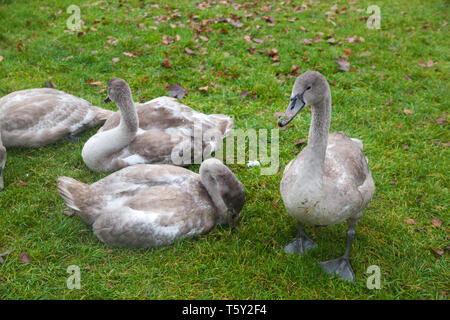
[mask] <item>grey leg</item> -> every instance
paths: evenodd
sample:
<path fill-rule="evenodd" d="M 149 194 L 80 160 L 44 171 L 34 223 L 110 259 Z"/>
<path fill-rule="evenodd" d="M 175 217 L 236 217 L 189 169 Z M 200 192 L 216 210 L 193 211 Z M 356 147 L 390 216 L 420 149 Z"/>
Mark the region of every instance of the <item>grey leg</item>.
<path fill-rule="evenodd" d="M 328 273 L 333 274 L 337 274 L 342 280 L 355 281 L 355 274 L 351 266 L 349 256 L 350 258 L 350 253 L 353 241 L 355 237 L 355 227 L 356 223 L 350 223 L 349 221 L 349 226 L 347 232 L 347 245 L 345 253 L 341 257 L 336 259 L 318 263 L 321 268 Z"/>
<path fill-rule="evenodd" d="M 290 242 L 285 246 L 284 250 L 286 253 L 297 254 L 303 255 L 306 251 L 311 249 L 315 247 L 316 245 L 306 234 L 303 229 L 300 222 L 298 224 L 298 231 L 296 237 Z"/>

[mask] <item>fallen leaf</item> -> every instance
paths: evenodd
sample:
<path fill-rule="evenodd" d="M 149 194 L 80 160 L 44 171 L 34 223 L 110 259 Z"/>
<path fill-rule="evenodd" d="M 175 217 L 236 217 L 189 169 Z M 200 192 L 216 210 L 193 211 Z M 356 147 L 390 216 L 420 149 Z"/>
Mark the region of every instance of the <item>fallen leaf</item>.
<path fill-rule="evenodd" d="M 228 22 L 233 26 L 237 28 L 241 28 L 243 25 L 243 23 L 238 20 L 229 19 Z"/>
<path fill-rule="evenodd" d="M 239 95 L 240 97 L 245 98 L 248 96 L 249 96 L 253 99 L 254 99 L 258 96 L 255 93 L 246 91 L 242 91 Z"/>
<path fill-rule="evenodd" d="M 170 96 L 178 99 L 182 99 L 187 93 L 187 91 L 179 84 L 172 84 L 167 87 L 167 90 L 169 90 L 169 94 Z"/>
<path fill-rule="evenodd" d="M 208 91 L 209 87 L 208 84 L 207 86 L 201 87 L 199 87 L 199 90 L 202 91 Z"/>
<path fill-rule="evenodd" d="M 294 143 L 295 146 L 299 147 L 305 143 L 306 141 L 306 139 L 301 139 L 299 140 L 298 140 L 295 142 Z"/>
<path fill-rule="evenodd" d="M 409 219 L 404 220 L 410 225 L 415 225 L 416 223 L 414 220 L 409 218 Z"/>
<path fill-rule="evenodd" d="M 423 67 L 429 67 L 427 68 L 434 66 L 436 64 L 438 63 L 436 62 L 431 61 L 433 60 L 429 60 L 425 63 L 422 61 L 424 60 L 420 60 L 418 64 Z"/>
<path fill-rule="evenodd" d="M 0 264 L 3 264 L 4 262 L 4 261 L 3 257 L 7 255 L 13 251 L 14 250 L 6 250 L 5 252 L 1 253 L 0 254 Z"/>
<path fill-rule="evenodd" d="M 436 123 L 440 125 L 444 125 L 448 123 L 447 119 L 445 118 L 438 118 L 437 120 L 436 118 Z"/>
<path fill-rule="evenodd" d="M 390 184 L 396 184 L 399 182 L 396 180 L 392 180 L 391 179 Z"/>
<path fill-rule="evenodd" d="M 113 60 L 112 61 L 115 63 L 117 63 L 120 59 L 116 57 L 111 59 Z"/>
<path fill-rule="evenodd" d="M 101 86 L 102 84 L 102 82 L 98 81 L 96 81 L 96 82 L 91 79 L 87 79 L 86 82 L 88 84 L 91 86 Z"/>
<path fill-rule="evenodd" d="M 390 105 L 393 101 L 393 99 L 391 99 L 385 103 L 384 103 L 380 106 Z"/>
<path fill-rule="evenodd" d="M 440 227 L 442 224 L 442 220 L 438 218 L 435 218 L 431 219 L 431 224 L 437 227 Z"/>
<path fill-rule="evenodd" d="M 56 84 L 50 81 L 46 81 L 48 82 L 45 82 L 45 87 L 50 88 L 56 88 Z"/>
<path fill-rule="evenodd" d="M 4 58 L 2 58 L 4 57 L 0 55 L 0 62 L 3 61 Z"/>
<path fill-rule="evenodd" d="M 167 59 L 165 59 L 162 63 L 162 65 L 161 63 L 162 67 L 168 68 L 172 68 L 171 62 Z"/>
<path fill-rule="evenodd" d="M 185 48 L 184 52 L 189 55 L 196 55 L 194 51 L 188 48 Z"/>
<path fill-rule="evenodd" d="M 335 59 L 335 62 L 338 63 L 339 67 L 339 70 L 344 71 L 349 71 L 350 69 L 350 64 L 345 58 L 341 57 L 337 58 L 339 59 Z"/>
<path fill-rule="evenodd" d="M 295 65 L 292 65 L 290 74 L 294 76 L 298 74 L 300 70 L 300 67 Z"/>
<path fill-rule="evenodd" d="M 123 55 L 130 57 L 135 57 L 135 54 L 134 53 L 124 52 L 123 51 Z"/>
<path fill-rule="evenodd" d="M 408 109 L 404 109 L 403 112 L 404 114 L 409 115 L 410 115 L 414 114 L 414 111 Z"/>
<path fill-rule="evenodd" d="M 27 264 L 31 262 L 31 258 L 29 257 L 28 253 L 24 252 L 22 253 L 21 253 L 19 257 L 22 263 Z"/>
<path fill-rule="evenodd" d="M 444 252 L 443 250 L 435 249 L 434 248 L 430 246 L 430 248 L 436 255 L 441 256 L 445 253 Z"/>

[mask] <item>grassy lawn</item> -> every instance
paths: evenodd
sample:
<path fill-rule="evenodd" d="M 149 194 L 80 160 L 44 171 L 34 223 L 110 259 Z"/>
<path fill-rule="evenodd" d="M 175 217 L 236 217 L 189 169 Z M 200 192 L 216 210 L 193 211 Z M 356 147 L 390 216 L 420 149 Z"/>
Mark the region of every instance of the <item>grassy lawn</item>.
<path fill-rule="evenodd" d="M 104 105 L 106 81 L 112 77 L 121 77 L 129 82 L 137 102 L 168 94 L 167 85 L 179 83 L 189 92 L 182 102 L 204 113 L 224 113 L 234 117 L 236 129 L 276 129 L 277 118 L 274 113 L 286 109 L 298 65 L 298 75 L 311 68 L 326 75 L 331 85 L 333 104 L 331 131 L 342 131 L 363 141 L 376 186 L 375 195 L 358 227 L 352 255 L 352 263 L 357 276 L 355 284 L 339 281 L 322 272 L 315 263 L 340 256 L 345 248 L 345 225 L 322 228 L 306 228 L 319 247 L 303 257 L 286 255 L 281 248 L 296 234 L 296 224 L 284 208 L 279 189 L 283 168 L 306 145 L 296 146 L 294 142 L 307 137 L 310 118 L 309 111 L 302 112 L 285 131 L 280 131 L 280 173 L 263 177 L 258 167 L 234 164 L 229 166 L 245 186 L 247 198 L 240 226 L 233 232 L 229 227 L 219 228 L 209 234 L 159 249 L 137 250 L 113 249 L 102 244 L 79 218 L 63 215 L 63 200 L 56 194 L 56 179 L 63 174 L 90 184 L 107 175 L 90 172 L 81 159 L 82 146 L 96 130 L 85 131 L 79 142 L 62 142 L 39 149 L 9 148 L 4 176 L 6 189 L 0 193 L 0 253 L 12 249 L 0 266 L 0 299 L 93 299 L 97 298 L 128 299 L 448 299 L 450 273 L 448 250 L 448 205 L 449 133 L 447 123 L 449 102 L 449 2 L 440 0 L 358 1 L 323 1 L 301 8 L 302 1 L 267 2 L 263 1 L 159 1 L 86 1 L 80 4 L 83 32 L 68 32 L 66 9 L 75 1 L 0 1 L 0 97 L 16 90 L 41 87 L 49 80 L 59 89 L 83 98 L 98 106 L 115 109 L 114 105 Z M 381 271 L 381 290 L 371 290 L 366 287 L 367 267 L 378 264 Z M 368 29 L 364 18 L 369 16 L 365 9 L 376 3 L 381 9 L 381 29 Z M 71 264 L 81 267 L 81 289 L 70 290 L 66 287 L 67 269 Z M 334 58 L 348 58 L 350 71 L 340 71 Z M 23 252 L 32 260 L 24 264 Z"/>

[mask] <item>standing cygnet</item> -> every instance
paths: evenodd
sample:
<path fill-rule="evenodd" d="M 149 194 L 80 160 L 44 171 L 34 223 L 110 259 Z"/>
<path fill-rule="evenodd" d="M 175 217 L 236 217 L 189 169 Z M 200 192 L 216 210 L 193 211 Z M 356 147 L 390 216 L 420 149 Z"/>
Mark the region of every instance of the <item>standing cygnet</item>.
<path fill-rule="evenodd" d="M 85 163 L 91 170 L 105 172 L 114 171 L 131 165 L 147 163 L 159 163 L 181 165 L 190 165 L 193 158 L 195 163 L 200 163 L 203 157 L 208 158 L 221 144 L 222 140 L 233 127 L 233 121 L 230 117 L 219 114 L 206 115 L 196 111 L 178 102 L 174 98 L 164 97 L 159 97 L 143 104 L 134 103 L 130 87 L 124 80 L 117 78 L 108 80 L 108 98 L 104 101 L 114 101 L 121 111 L 107 120 L 102 128 L 92 137 L 87 141 L 82 151 L 82 156 Z"/>
<path fill-rule="evenodd" d="M 343 279 L 354 281 L 355 275 L 349 260 L 351 246 L 355 235 L 355 227 L 362 216 L 363 210 L 371 200 L 375 189 L 367 159 L 362 150 L 362 141 L 350 138 L 342 132 L 329 134 L 329 130 L 331 118 L 331 92 L 326 78 L 320 73 L 313 71 L 308 71 L 297 78 L 292 91 L 290 102 L 285 114 L 285 119 L 278 122 L 279 127 L 287 125 L 303 107 L 310 105 L 312 109 L 312 117 L 307 147 L 299 153 L 297 157 L 286 166 L 280 186 L 282 196 L 286 209 L 298 222 L 298 233 L 294 240 L 285 247 L 285 252 L 302 254 L 307 250 L 316 246 L 303 230 L 302 225 L 315 225 L 326 226 L 348 221 L 347 242 L 347 247 L 343 256 L 337 259 L 319 263 L 321 267 L 329 273 L 336 273 Z"/>
<path fill-rule="evenodd" d="M 234 225 L 238 220 L 240 212 L 244 205 L 245 195 L 243 185 L 228 168 L 217 159 L 211 158 L 201 164 L 199 175 L 184 168 L 171 165 L 162 165 L 141 164 L 124 168 L 93 184 L 88 185 L 67 177 L 58 177 L 58 192 L 68 207 L 76 211 L 88 225 L 92 225 L 95 235 L 102 241 L 111 246 L 138 248 L 167 246 L 178 240 L 209 232 L 217 225 L 228 223 Z"/>
<path fill-rule="evenodd" d="M 93 127 L 105 120 L 115 112 L 97 107 L 85 100 L 64 92 L 58 90 L 47 88 L 38 88 L 13 92 L 5 96 L 0 99 L 0 161 L 4 161 L 6 158 L 4 147 L 22 146 L 29 147 L 38 147 L 46 145 L 65 138 L 72 140 L 77 140 L 76 134 L 88 128 Z M 0 180 L 2 179 L 1 170 L 0 171 Z"/>

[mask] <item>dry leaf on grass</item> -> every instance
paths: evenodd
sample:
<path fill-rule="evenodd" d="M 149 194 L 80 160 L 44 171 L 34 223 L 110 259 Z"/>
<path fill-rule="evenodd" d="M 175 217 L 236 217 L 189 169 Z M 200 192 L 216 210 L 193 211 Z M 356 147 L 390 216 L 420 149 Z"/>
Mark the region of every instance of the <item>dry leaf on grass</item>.
<path fill-rule="evenodd" d="M 350 64 L 345 58 L 341 57 L 337 58 L 339 59 L 335 59 L 335 62 L 338 63 L 339 67 L 339 70 L 344 71 L 349 71 L 350 69 Z"/>
<path fill-rule="evenodd" d="M 409 115 L 410 115 L 414 114 L 414 111 L 408 109 L 404 109 L 403 112 L 404 114 Z"/>
<path fill-rule="evenodd" d="M 31 262 L 31 259 L 29 255 L 27 254 L 29 253 L 24 252 L 22 253 L 21 253 L 19 257 L 22 263 L 27 264 Z"/>
<path fill-rule="evenodd" d="M 182 99 L 187 93 L 187 91 L 179 84 L 172 84 L 167 87 L 167 90 L 169 90 L 169 94 L 170 96 L 178 99 Z"/>
<path fill-rule="evenodd" d="M 442 220 L 438 218 L 435 218 L 431 219 L 431 224 L 435 226 L 440 227 L 442 224 Z"/>

